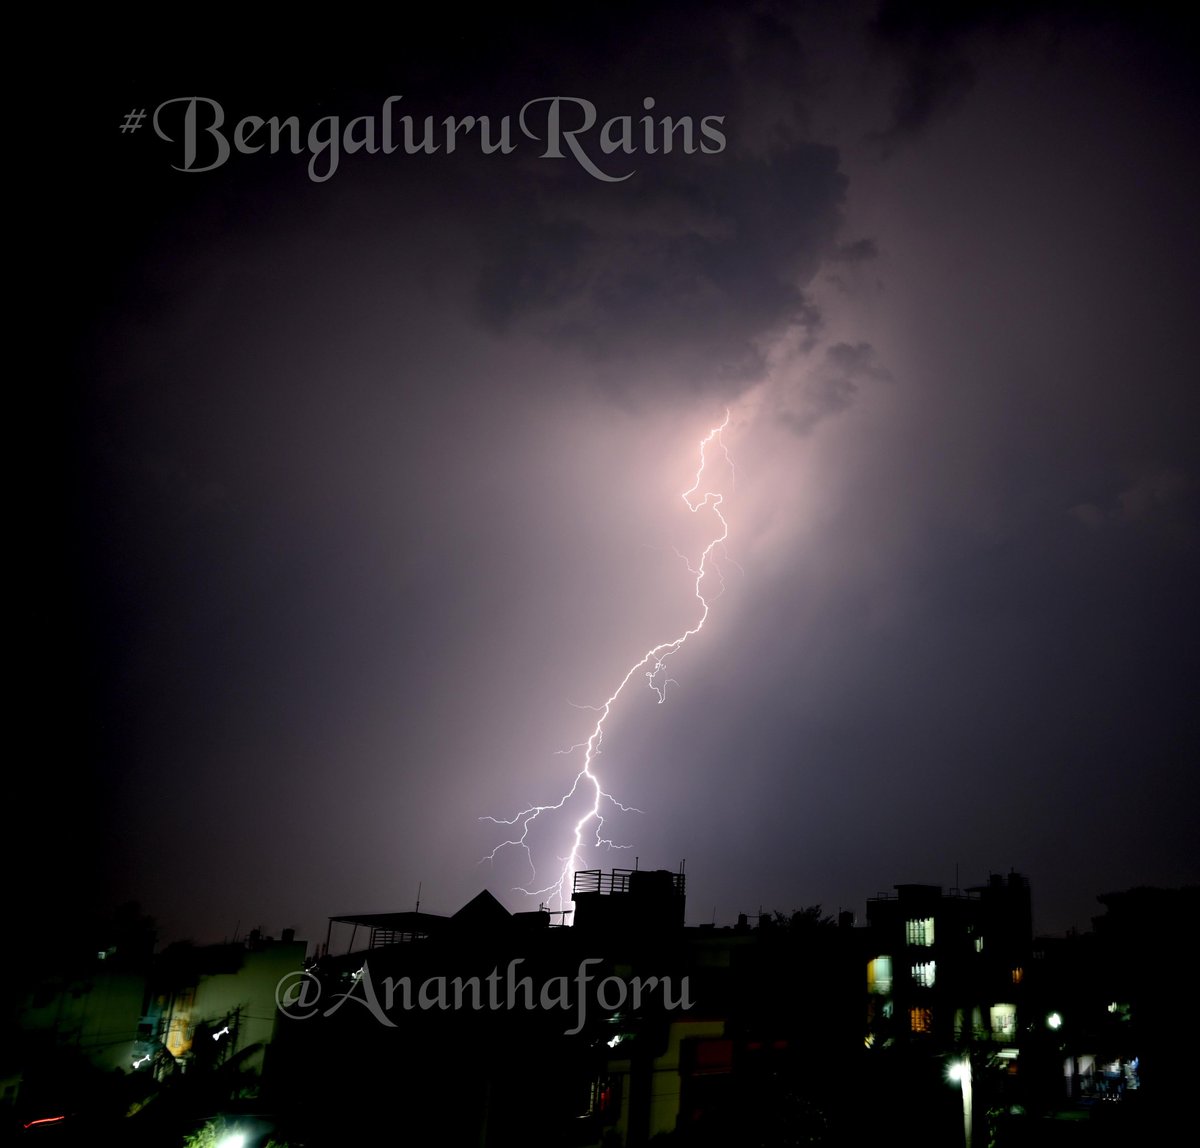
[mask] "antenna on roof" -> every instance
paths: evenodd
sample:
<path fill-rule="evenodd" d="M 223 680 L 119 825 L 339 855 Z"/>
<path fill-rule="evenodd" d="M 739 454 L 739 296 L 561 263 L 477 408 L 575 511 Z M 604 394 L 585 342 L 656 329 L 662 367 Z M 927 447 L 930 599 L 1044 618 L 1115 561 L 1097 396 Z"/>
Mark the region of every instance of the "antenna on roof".
<path fill-rule="evenodd" d="M 419 913 L 421 896 L 422 886 L 422 882 L 419 881 L 416 901 L 415 912 Z"/>

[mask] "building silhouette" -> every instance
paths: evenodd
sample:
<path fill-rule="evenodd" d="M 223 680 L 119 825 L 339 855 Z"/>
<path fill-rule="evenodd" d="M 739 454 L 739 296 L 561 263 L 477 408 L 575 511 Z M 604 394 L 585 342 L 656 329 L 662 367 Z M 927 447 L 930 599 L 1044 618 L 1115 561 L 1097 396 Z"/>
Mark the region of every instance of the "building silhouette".
<path fill-rule="evenodd" d="M 411 1138 L 418 1127 L 445 1144 L 555 1146 L 855 1145 L 914 1136 L 929 1144 L 1007 1147 L 1061 1143 L 1071 1127 L 1084 1127 L 1108 1142 L 1166 1142 L 1191 1071 L 1182 1016 L 1198 891 L 1141 889 L 1103 895 L 1091 934 L 1034 938 L 1028 879 L 1013 872 L 965 889 L 903 883 L 867 901 L 865 921 L 807 910 L 740 915 L 735 926 L 685 925 L 686 877 L 680 871 L 611 869 L 575 873 L 573 927 L 545 910 L 511 913 L 485 890 L 449 916 L 417 911 L 331 916 L 324 943 L 306 963 L 304 943 L 253 934 L 236 945 L 170 948 L 154 955 L 144 930 L 29 979 L 21 998 L 23 1066 L 2 1075 L 5 1109 L 25 1119 L 62 1097 L 66 1113 L 109 1112 L 104 1132 L 133 1143 L 167 1143 L 187 1119 L 214 1112 L 242 1120 L 252 1103 L 310 1147 Z M 108 1097 L 30 1067 L 88 1062 Z"/>

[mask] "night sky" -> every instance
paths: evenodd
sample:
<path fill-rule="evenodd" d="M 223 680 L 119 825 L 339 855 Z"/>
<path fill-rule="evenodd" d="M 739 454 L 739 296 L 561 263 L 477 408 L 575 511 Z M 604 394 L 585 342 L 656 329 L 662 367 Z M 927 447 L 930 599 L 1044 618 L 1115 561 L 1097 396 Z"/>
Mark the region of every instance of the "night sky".
<path fill-rule="evenodd" d="M 688 923 L 813 904 L 852 909 L 899 881 L 970 885 L 1013 868 L 1030 876 L 1040 931 L 1089 926 L 1098 892 L 1200 881 L 1196 839 L 1200 447 L 1196 357 L 1200 262 L 1197 66 L 1180 26 L 1117 4 L 770 4 L 577 7 L 548 20 L 456 12 L 384 25 L 338 13 L 269 38 L 214 23 L 145 51 L 99 25 L 46 52 L 44 117 L 17 130 L 24 209 L 9 224 L 32 255 L 20 272 L 17 343 L 30 349 L 10 431 L 20 463 L 26 585 L 15 607 L 24 642 L 15 720 L 33 733 L 12 769 L 27 786 L 9 810 L 24 836 L 12 868 L 19 890 L 66 915 L 137 899 L 171 937 L 217 940 L 257 925 L 322 940 L 327 915 L 413 908 L 450 913 L 485 886 L 512 910 L 536 908 L 520 850 L 480 863 L 504 833 L 481 819 L 561 797 L 598 704 L 643 653 L 696 621 L 687 566 L 712 524 L 679 499 L 695 476 L 699 440 L 730 411 L 725 588 L 702 631 L 672 658 L 666 704 L 635 682 L 613 708 L 597 769 L 610 793 L 636 809 L 604 826 L 628 850 L 587 852 L 589 867 L 688 867 Z M 184 171 L 184 104 L 164 102 L 202 96 L 227 120 L 297 116 L 302 129 L 382 115 L 387 96 L 396 121 L 510 117 L 512 151 L 484 154 L 477 125 L 448 153 L 367 153 L 238 154 L 209 171 Z M 641 117 L 691 117 L 695 148 L 647 153 Z M 546 154 L 550 98 L 558 96 L 565 128 L 596 109 L 579 156 Z M 541 876 L 569 849 L 570 820 L 559 816 L 530 837 Z M 631 116 L 630 150 L 601 148 L 604 123 Z M 214 160 L 208 132 L 192 166 Z"/>

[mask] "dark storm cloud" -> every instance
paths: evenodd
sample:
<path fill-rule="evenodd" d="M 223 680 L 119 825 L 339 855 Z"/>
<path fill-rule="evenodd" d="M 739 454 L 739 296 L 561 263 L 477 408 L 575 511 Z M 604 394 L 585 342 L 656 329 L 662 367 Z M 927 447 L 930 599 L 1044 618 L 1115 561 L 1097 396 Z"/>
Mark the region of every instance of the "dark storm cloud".
<path fill-rule="evenodd" d="M 939 47 L 931 52 L 919 51 L 906 68 L 904 77 L 894 95 L 889 126 L 880 136 L 885 142 L 918 132 L 937 114 L 947 113 L 961 103 L 976 81 L 975 69 L 967 59 Z"/>
<path fill-rule="evenodd" d="M 608 394 L 646 387 L 734 393 L 764 375 L 766 344 L 790 324 L 815 330 L 820 315 L 805 291 L 824 258 L 834 252 L 846 188 L 836 149 L 810 138 L 807 109 L 812 93 L 805 43 L 795 27 L 798 8 L 766 3 L 742 12 L 721 4 L 658 3 L 633 7 L 584 6 L 531 23 L 493 10 L 464 26 L 451 14 L 428 13 L 399 36 L 364 43 L 355 68 L 333 59 L 317 81 L 287 55 L 265 70 L 234 45 L 228 83 L 214 89 L 202 52 L 193 45 L 181 59 L 140 61 L 163 97 L 191 88 L 221 98 L 230 122 L 243 115 L 299 115 L 306 125 L 318 114 L 374 114 L 389 94 L 402 95 L 394 113 L 423 116 L 517 117 L 526 103 L 558 96 L 589 101 L 599 118 L 585 145 L 598 168 L 630 179 L 611 184 L 592 178 L 571 156 L 540 159 L 538 145 L 513 127 L 520 149 L 513 155 L 482 156 L 469 145 L 453 156 L 343 156 L 333 181 L 391 197 L 396 219 L 453 221 L 473 245 L 470 267 L 458 255 L 446 256 L 441 272 L 446 279 L 478 276 L 475 315 L 500 337 L 526 334 L 577 354 Z M 249 181 L 255 200 L 291 182 L 303 164 L 235 156 L 236 179 Z M 663 117 L 692 122 L 693 154 L 685 154 L 678 134 L 671 154 L 647 154 L 641 144 L 643 117 L 659 130 Z M 626 117 L 637 152 L 604 154 L 597 147 L 601 124 Z M 700 152 L 703 118 L 718 117 L 725 144 L 718 155 Z M 332 195 L 315 199 L 318 226 L 324 228 Z M 190 192 L 216 177 L 198 176 L 182 184 Z M 293 211 L 283 196 L 276 211 Z"/>
<path fill-rule="evenodd" d="M 575 180 L 572 189 L 545 186 L 527 213 L 508 212 L 508 230 L 484 269 L 480 291 L 482 312 L 497 330 L 526 329 L 556 344 L 571 346 L 601 366 L 645 372 L 648 365 L 697 389 L 734 389 L 761 378 L 766 365 L 761 340 L 792 324 L 814 327 L 817 318 L 803 291 L 835 239 L 845 185 L 833 148 L 799 144 L 765 157 L 736 156 L 709 163 L 698 157 L 680 157 L 670 168 L 650 174 L 645 185 L 625 190 Z"/>
<path fill-rule="evenodd" d="M 520 84 L 512 58 L 504 61 L 505 78 L 472 77 L 468 98 L 514 112 L 523 101 L 558 94 L 585 98 L 594 105 L 599 123 L 626 116 L 637 151 L 603 154 L 589 144 L 599 167 L 622 182 L 598 182 L 570 159 L 493 164 L 468 191 L 469 219 L 479 256 L 478 314 L 497 335 L 528 334 L 579 356 L 608 394 L 644 387 L 733 393 L 764 376 L 766 343 L 792 324 L 815 330 L 820 316 L 805 290 L 823 260 L 834 251 L 846 189 L 836 149 L 810 138 L 806 108 L 811 95 L 807 57 L 788 5 L 762 5 L 744 13 L 719 5 L 658 4 L 638 8 L 637 20 L 605 19 L 599 28 L 548 28 L 516 53 L 530 58 L 530 69 Z M 696 140 L 688 155 L 677 134 L 670 154 L 648 154 L 641 144 L 646 123 L 660 134 L 663 118 L 690 119 Z M 701 152 L 699 126 L 705 117 L 717 117 L 724 143 L 718 155 Z"/>
<path fill-rule="evenodd" d="M 956 108 L 975 84 L 976 72 L 967 52 L 966 40 L 979 29 L 1027 19 L 1037 6 L 1031 3 L 1012 5 L 997 4 L 951 5 L 935 3 L 901 3 L 884 0 L 871 26 L 878 44 L 899 59 L 901 72 L 892 94 L 889 123 L 876 136 L 885 146 L 920 133 L 931 120 Z"/>

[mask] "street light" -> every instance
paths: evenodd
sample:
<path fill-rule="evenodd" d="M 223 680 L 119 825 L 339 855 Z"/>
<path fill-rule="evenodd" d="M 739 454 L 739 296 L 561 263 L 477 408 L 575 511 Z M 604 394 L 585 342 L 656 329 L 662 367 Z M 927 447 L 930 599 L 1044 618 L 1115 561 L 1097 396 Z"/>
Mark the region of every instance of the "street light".
<path fill-rule="evenodd" d="M 960 1085 L 962 1095 L 964 1138 L 965 1148 L 972 1148 L 972 1072 L 969 1054 L 964 1054 L 961 1058 L 951 1063 L 947 1070 L 947 1079 Z"/>

